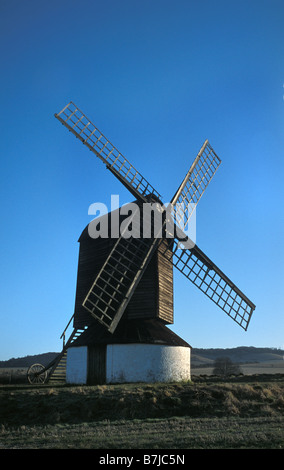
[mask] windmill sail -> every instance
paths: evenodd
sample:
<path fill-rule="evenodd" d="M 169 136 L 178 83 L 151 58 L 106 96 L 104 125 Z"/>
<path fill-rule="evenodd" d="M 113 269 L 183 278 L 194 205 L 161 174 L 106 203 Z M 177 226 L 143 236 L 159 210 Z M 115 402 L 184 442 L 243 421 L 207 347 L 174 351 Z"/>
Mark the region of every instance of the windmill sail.
<path fill-rule="evenodd" d="M 161 231 L 162 235 L 172 239 L 172 243 L 162 246 L 159 235 L 144 238 L 140 236 L 125 237 L 122 233 L 115 244 L 89 291 L 83 304 L 86 309 L 113 333 L 122 315 L 155 250 L 159 250 L 180 271 L 199 288 L 229 316 L 246 331 L 255 306 L 206 255 L 193 243 L 186 243 L 189 239 L 184 232 L 194 211 L 196 206 L 221 163 L 220 159 L 206 140 L 173 198 L 170 205 L 171 214 L 161 209 L 164 215 Z M 129 190 L 140 203 L 161 201 L 161 196 L 154 188 L 106 138 L 82 112 L 71 102 L 54 116 L 100 159 L 104 162 L 106 166 Z"/>
<path fill-rule="evenodd" d="M 104 162 L 109 170 L 127 187 L 134 197 L 146 202 L 150 195 L 154 199 L 161 199 L 161 196 L 154 188 L 134 167 L 111 143 L 86 116 L 73 102 L 71 102 L 59 112 L 55 116 L 62 124 L 78 138 L 99 158 Z"/>
<path fill-rule="evenodd" d="M 159 251 L 169 260 L 171 260 L 174 266 L 214 302 L 229 316 L 237 323 L 246 330 L 250 321 L 255 306 L 231 281 L 183 232 L 188 224 L 190 218 L 194 211 L 196 206 L 204 192 L 217 170 L 221 162 L 220 158 L 216 154 L 207 139 L 203 145 L 183 181 L 171 201 L 172 209 L 172 215 L 175 226 L 175 232 L 177 236 L 169 246 L 159 246 Z"/>
<path fill-rule="evenodd" d="M 177 240 L 173 240 L 172 244 L 170 249 L 160 246 L 159 249 L 166 258 L 172 261 L 173 265 L 195 285 L 224 311 L 230 317 L 244 329 L 247 330 L 251 317 L 255 308 L 255 306 L 242 292 L 196 245 L 190 250 L 187 249 L 183 250 L 179 248 L 180 244 Z"/>
<path fill-rule="evenodd" d="M 172 199 L 171 204 L 174 209 L 172 215 L 175 222 L 180 229 L 185 230 L 190 218 L 194 211 L 196 206 L 204 192 L 217 170 L 221 162 L 220 158 L 216 154 L 207 139 L 206 140 L 177 191 Z"/>

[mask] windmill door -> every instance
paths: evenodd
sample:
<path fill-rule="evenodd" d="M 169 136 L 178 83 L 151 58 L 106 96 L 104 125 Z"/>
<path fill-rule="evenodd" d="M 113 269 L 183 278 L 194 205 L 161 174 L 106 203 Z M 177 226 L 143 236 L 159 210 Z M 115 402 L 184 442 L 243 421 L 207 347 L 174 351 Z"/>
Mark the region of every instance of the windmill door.
<path fill-rule="evenodd" d="M 90 385 L 102 384 L 106 383 L 106 345 L 92 345 L 88 347 L 88 374 L 87 383 Z"/>

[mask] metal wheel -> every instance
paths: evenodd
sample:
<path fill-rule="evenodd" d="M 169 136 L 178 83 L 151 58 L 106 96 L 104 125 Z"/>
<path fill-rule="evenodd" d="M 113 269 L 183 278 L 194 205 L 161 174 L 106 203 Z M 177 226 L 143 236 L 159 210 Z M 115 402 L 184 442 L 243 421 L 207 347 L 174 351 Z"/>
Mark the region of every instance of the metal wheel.
<path fill-rule="evenodd" d="M 40 364 L 35 364 L 31 366 L 30 366 L 27 373 L 27 377 L 30 384 L 43 384 L 46 380 L 47 376 L 47 372 L 44 366 Z"/>

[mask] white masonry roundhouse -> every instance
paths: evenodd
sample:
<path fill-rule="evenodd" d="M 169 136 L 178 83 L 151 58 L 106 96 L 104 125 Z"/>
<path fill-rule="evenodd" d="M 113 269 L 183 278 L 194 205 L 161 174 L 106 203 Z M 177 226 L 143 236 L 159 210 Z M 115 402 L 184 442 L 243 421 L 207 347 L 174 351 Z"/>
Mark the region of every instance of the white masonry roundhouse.
<path fill-rule="evenodd" d="M 92 325 L 68 348 L 67 353 L 66 382 L 73 384 L 93 384 L 139 382 L 168 382 L 190 380 L 190 364 L 191 346 L 174 333 L 167 327 L 161 323 L 154 320 L 122 320 L 112 335 L 105 328 L 98 323 Z"/>

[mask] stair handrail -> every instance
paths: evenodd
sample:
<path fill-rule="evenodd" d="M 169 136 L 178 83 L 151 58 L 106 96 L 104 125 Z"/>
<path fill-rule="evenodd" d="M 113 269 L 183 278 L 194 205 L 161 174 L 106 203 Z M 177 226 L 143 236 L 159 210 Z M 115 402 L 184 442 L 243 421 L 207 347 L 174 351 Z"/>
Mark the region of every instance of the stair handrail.
<path fill-rule="evenodd" d="M 65 335 L 66 331 L 68 328 L 70 324 L 74 317 L 74 314 L 73 314 L 64 330 L 60 337 L 60 339 L 63 338 L 63 349 L 65 346 Z"/>

